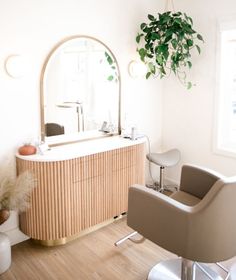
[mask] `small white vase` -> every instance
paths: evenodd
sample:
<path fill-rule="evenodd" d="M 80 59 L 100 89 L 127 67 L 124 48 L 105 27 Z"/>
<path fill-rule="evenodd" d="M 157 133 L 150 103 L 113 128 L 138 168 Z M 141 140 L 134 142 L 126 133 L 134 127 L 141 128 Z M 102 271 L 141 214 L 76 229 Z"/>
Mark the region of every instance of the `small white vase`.
<path fill-rule="evenodd" d="M 0 232 L 0 274 L 4 273 L 10 266 L 11 264 L 11 246 L 10 241 L 8 237 L 5 233 Z"/>

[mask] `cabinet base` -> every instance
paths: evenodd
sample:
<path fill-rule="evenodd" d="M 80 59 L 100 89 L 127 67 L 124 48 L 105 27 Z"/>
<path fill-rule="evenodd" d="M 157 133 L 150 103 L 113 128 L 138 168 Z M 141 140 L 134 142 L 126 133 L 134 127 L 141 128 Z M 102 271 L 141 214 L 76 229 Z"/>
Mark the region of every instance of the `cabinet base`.
<path fill-rule="evenodd" d="M 64 245 L 71 241 L 72 241 L 90 233 L 95 231 L 116 221 L 124 218 L 124 214 L 119 216 L 101 223 L 91 227 L 82 231 L 77 234 L 70 236 L 52 240 L 43 240 L 33 239 L 32 237 L 32 240 L 34 243 L 49 247 L 52 246 Z"/>

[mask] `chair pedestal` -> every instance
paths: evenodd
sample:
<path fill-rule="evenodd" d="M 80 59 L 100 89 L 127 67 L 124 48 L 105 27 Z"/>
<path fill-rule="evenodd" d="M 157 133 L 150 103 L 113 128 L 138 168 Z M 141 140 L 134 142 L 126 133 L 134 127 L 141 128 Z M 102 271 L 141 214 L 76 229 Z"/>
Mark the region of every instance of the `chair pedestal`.
<path fill-rule="evenodd" d="M 201 270 L 194 264 L 194 262 L 184 259 L 179 258 L 181 259 L 175 259 L 164 261 L 161 262 L 154 266 L 149 273 L 147 280 L 202 280 L 210 280 L 208 279 L 217 280 L 222 280 L 224 279 L 220 276 L 214 271 L 208 267 L 202 264 L 200 266 L 204 266 L 204 270 L 208 273 L 207 274 L 205 273 Z M 211 278 L 210 278 L 206 275 L 209 274 Z"/>
<path fill-rule="evenodd" d="M 177 190 L 177 188 L 176 186 L 172 186 L 164 185 L 164 171 L 165 167 L 171 167 L 175 165 L 179 162 L 180 158 L 180 151 L 177 149 L 173 149 L 163 153 L 151 153 L 147 154 L 147 159 L 149 160 L 150 164 L 151 162 L 159 166 L 160 168 L 160 172 L 159 183 L 154 182 L 154 185 L 147 186 L 150 187 L 162 193 L 165 191 Z"/>

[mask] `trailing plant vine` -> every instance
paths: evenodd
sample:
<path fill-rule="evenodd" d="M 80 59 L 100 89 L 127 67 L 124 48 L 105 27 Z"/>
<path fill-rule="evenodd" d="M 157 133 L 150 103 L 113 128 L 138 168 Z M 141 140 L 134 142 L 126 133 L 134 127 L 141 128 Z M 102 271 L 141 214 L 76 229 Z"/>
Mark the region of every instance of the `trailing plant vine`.
<path fill-rule="evenodd" d="M 140 24 L 141 32 L 136 35 L 136 42 L 142 45 L 141 47 L 137 48 L 140 58 L 147 66 L 146 80 L 151 76 L 158 76 L 161 78 L 168 76 L 172 72 L 176 75 L 181 82 L 189 89 L 192 87 L 193 83 L 186 80 L 186 69 L 192 68 L 191 55 L 192 50 L 195 49 L 200 55 L 201 51 L 201 47 L 195 42 L 204 42 L 203 37 L 193 29 L 193 22 L 192 18 L 186 15 L 186 13 L 168 11 L 161 14 L 159 13 L 157 17 L 150 14 L 148 15 L 149 23 L 144 23 Z"/>
<path fill-rule="evenodd" d="M 107 78 L 108 81 L 113 81 L 118 82 L 118 74 L 116 64 L 114 60 L 111 55 L 107 52 L 105 50 L 105 57 L 107 62 L 111 68 L 112 72 L 112 74 L 110 74 Z"/>

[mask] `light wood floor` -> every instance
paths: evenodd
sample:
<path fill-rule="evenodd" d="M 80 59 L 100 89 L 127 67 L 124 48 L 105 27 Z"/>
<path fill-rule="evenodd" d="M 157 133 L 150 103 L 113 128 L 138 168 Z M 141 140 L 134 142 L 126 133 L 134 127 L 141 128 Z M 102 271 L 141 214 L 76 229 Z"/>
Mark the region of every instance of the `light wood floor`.
<path fill-rule="evenodd" d="M 65 245 L 54 247 L 45 247 L 35 244 L 30 240 L 23 242 L 12 247 L 12 264 L 9 270 L 0 276 L 0 280 L 45 280 L 49 279 L 52 280 L 56 279 L 65 280 L 69 279 L 82 280 L 86 279 L 91 280 L 145 280 L 149 270 L 153 266 L 159 261 L 175 257 L 175 256 L 147 240 L 140 244 L 136 244 L 130 241 L 124 243 L 118 247 L 113 246 L 114 242 L 133 231 L 126 225 L 126 219 L 121 219 L 105 227 L 80 238 Z"/>

